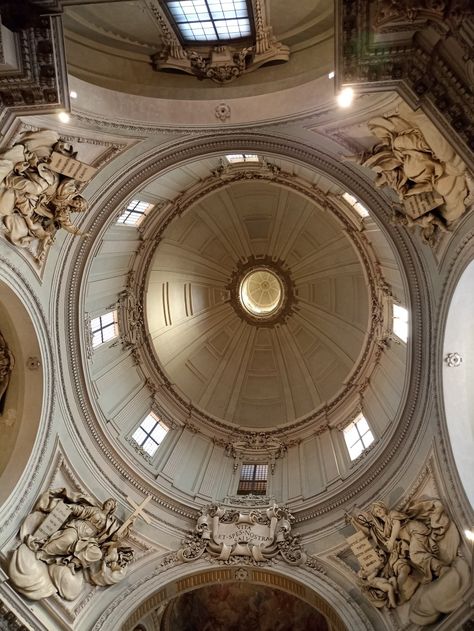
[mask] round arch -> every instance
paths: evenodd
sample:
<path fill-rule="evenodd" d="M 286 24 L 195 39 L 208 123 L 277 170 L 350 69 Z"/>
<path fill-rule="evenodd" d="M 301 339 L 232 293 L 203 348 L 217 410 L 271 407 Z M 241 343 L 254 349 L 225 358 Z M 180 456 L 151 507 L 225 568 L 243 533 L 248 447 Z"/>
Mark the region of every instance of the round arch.
<path fill-rule="evenodd" d="M 0 351 L 1 355 L 0 428 L 2 437 L 0 449 L 0 506 L 4 504 L 27 469 L 40 427 L 44 405 L 44 378 L 42 345 L 36 330 L 42 330 L 42 325 L 36 328 L 34 320 L 37 314 L 31 312 L 35 305 L 25 303 L 31 302 L 29 293 L 12 270 L 6 264 L 0 277 Z"/>
<path fill-rule="evenodd" d="M 106 631 L 120 627 L 124 631 L 133 631 L 153 611 L 161 606 L 165 605 L 178 596 L 205 586 L 242 581 L 274 588 L 292 595 L 308 604 L 322 614 L 330 625 L 331 631 L 368 631 L 376 629 L 382 631 L 385 627 L 384 619 L 377 615 L 377 622 L 375 626 L 354 599 L 348 599 L 346 592 L 325 575 L 290 566 L 272 568 L 253 566 L 212 566 L 203 559 L 193 563 L 191 568 L 187 563 L 153 572 L 149 575 L 137 580 L 125 595 L 118 595 L 102 614 L 93 627 L 91 631 Z"/>

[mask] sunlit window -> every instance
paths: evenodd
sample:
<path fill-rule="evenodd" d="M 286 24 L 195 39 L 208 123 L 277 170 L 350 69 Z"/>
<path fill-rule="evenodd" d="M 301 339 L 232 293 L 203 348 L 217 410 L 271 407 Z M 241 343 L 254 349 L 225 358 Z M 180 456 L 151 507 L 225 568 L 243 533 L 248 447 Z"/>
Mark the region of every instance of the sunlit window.
<path fill-rule="evenodd" d="M 259 162 L 259 157 L 255 154 L 226 154 L 226 158 L 228 162 L 232 164 L 236 163 L 245 162 Z"/>
<path fill-rule="evenodd" d="M 393 304 L 393 331 L 397 337 L 399 337 L 402 341 L 407 342 L 408 336 L 408 310 L 400 305 Z"/>
<path fill-rule="evenodd" d="M 243 464 L 241 467 L 239 484 L 237 494 L 242 495 L 248 494 L 265 495 L 267 487 L 268 468 L 268 464 Z"/>
<path fill-rule="evenodd" d="M 187 41 L 222 41 L 238 39 L 249 37 L 252 33 L 247 0 L 166 0 L 166 6 L 178 29 L 183 39 Z"/>
<path fill-rule="evenodd" d="M 369 216 L 369 212 L 366 207 L 361 204 L 354 196 L 347 192 L 345 192 L 342 196 L 356 211 L 362 218 Z"/>
<path fill-rule="evenodd" d="M 91 320 L 92 346 L 94 348 L 118 336 L 117 313 L 116 311 L 111 311 Z"/>
<path fill-rule="evenodd" d="M 138 200 L 132 200 L 124 211 L 120 216 L 116 222 L 120 224 L 133 225 L 138 225 L 152 206 L 152 204 Z"/>
<path fill-rule="evenodd" d="M 168 431 L 168 427 L 158 418 L 151 412 L 142 422 L 131 437 L 145 452 L 151 456 L 153 456 L 166 435 Z"/>
<path fill-rule="evenodd" d="M 371 431 L 367 421 L 363 415 L 360 415 L 343 430 L 345 440 L 351 460 L 355 459 L 374 441 L 374 437 Z"/>

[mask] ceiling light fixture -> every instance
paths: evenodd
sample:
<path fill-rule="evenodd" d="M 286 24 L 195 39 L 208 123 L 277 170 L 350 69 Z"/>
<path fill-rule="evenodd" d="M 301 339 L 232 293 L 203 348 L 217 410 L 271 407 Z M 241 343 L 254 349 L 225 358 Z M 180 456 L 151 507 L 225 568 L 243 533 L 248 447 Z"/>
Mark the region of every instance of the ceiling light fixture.
<path fill-rule="evenodd" d="M 336 72 L 333 71 L 329 72 L 328 77 L 329 79 L 333 79 L 335 77 L 335 73 Z"/>
<path fill-rule="evenodd" d="M 60 112 L 58 115 L 59 120 L 63 123 L 67 123 L 70 121 L 70 117 L 68 113 L 66 112 Z"/>
<path fill-rule="evenodd" d="M 339 106 L 344 108 L 349 107 L 352 103 L 354 95 L 354 92 L 352 88 L 346 86 L 337 96 L 337 102 Z"/>
<path fill-rule="evenodd" d="M 70 93 L 69 92 L 71 98 L 76 99 L 78 96 L 77 92 L 73 90 L 71 90 Z"/>

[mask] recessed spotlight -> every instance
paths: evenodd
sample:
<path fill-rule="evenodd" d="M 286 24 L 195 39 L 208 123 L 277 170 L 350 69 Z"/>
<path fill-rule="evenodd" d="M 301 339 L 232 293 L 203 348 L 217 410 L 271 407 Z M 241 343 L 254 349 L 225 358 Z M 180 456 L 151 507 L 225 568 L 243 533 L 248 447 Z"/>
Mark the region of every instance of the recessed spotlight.
<path fill-rule="evenodd" d="M 71 90 L 70 93 L 70 97 L 74 99 L 76 99 L 78 96 L 77 92 L 73 90 Z"/>
<path fill-rule="evenodd" d="M 338 95 L 337 98 L 337 102 L 339 106 L 345 108 L 350 106 L 353 100 L 354 94 L 353 89 L 349 87 L 345 87 Z"/>
<path fill-rule="evenodd" d="M 60 112 L 58 115 L 59 120 L 63 123 L 67 123 L 70 121 L 70 117 L 68 113 L 66 112 Z"/>
<path fill-rule="evenodd" d="M 335 77 L 335 73 L 336 72 L 332 71 L 328 74 L 328 78 L 331 79 L 333 79 Z"/>

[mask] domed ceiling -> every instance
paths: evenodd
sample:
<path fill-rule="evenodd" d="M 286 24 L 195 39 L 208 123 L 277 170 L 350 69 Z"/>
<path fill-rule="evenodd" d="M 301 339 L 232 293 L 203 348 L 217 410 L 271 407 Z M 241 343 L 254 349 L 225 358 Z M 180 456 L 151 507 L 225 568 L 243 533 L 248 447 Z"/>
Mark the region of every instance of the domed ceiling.
<path fill-rule="evenodd" d="M 147 325 L 158 361 L 172 384 L 194 406 L 212 417 L 245 427 L 268 428 L 286 424 L 306 416 L 330 402 L 341 390 L 360 357 L 369 325 L 369 299 L 364 271 L 352 244 L 336 218 L 313 202 L 282 186 L 262 182 L 251 181 L 235 183 L 208 196 L 170 223 L 156 249 L 150 269 L 146 299 Z M 254 313 L 244 298 L 254 299 L 254 304 L 274 304 L 269 313 Z"/>

